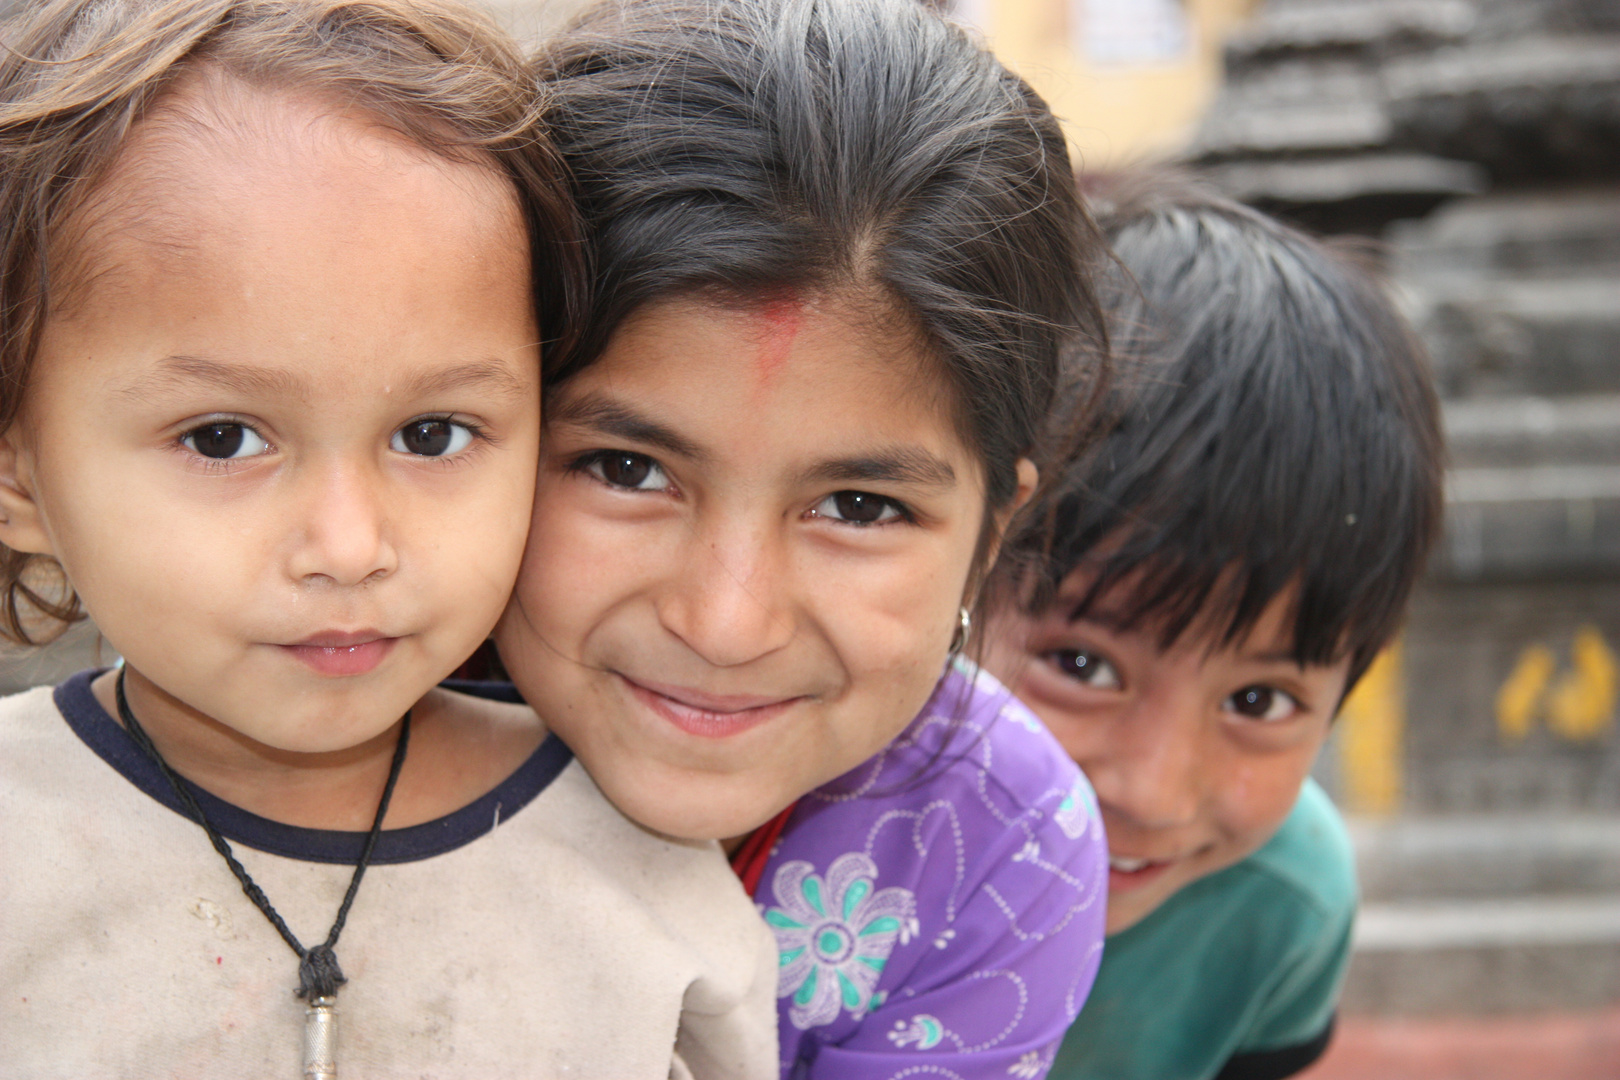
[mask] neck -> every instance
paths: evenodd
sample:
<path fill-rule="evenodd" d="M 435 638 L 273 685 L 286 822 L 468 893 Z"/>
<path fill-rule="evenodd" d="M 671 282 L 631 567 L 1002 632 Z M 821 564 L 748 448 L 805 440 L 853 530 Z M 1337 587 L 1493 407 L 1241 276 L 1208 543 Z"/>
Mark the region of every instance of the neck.
<path fill-rule="evenodd" d="M 400 725 L 396 724 L 366 742 L 339 750 L 312 754 L 288 751 L 266 745 L 207 716 L 167 693 L 133 668 L 126 668 L 125 691 L 132 712 L 170 768 L 206 791 L 245 810 L 282 823 L 311 828 L 364 831 L 370 828 L 390 766 Z M 118 721 L 115 670 L 98 678 L 91 689 L 107 713 Z M 392 807 L 386 825 L 396 825 Z"/>

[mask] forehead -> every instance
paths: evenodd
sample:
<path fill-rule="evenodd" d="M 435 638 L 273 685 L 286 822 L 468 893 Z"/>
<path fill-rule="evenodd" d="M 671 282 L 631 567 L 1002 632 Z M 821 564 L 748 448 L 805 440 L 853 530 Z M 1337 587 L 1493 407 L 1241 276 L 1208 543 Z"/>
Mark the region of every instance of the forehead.
<path fill-rule="evenodd" d="M 749 299 L 686 297 L 644 305 L 618 327 L 597 362 L 560 388 L 563 399 L 585 387 L 669 397 L 720 396 L 745 399 L 762 407 L 839 397 L 862 401 L 863 409 L 896 425 L 922 425 L 934 428 L 949 422 L 948 391 L 940 363 L 907 319 L 886 307 L 842 294 L 780 290 Z"/>
<path fill-rule="evenodd" d="M 414 219 L 417 233 L 435 230 L 468 247 L 463 261 L 470 267 L 497 259 L 526 273 L 526 235 L 515 189 L 490 163 L 454 160 L 422 148 L 371 117 L 318 94 L 252 86 L 205 63 L 185 75 L 132 130 L 106 172 L 53 239 L 53 259 L 73 287 L 57 299 L 64 307 L 94 287 L 111 287 L 130 274 L 195 267 L 204 262 L 240 262 L 243 254 L 258 253 L 260 267 L 290 253 L 262 243 L 266 236 L 324 237 L 325 243 L 302 245 L 301 258 L 316 260 L 339 253 L 387 213 L 402 226 Z"/>
<path fill-rule="evenodd" d="M 1137 567 L 1092 597 L 1097 570 L 1083 565 L 1066 576 L 1046 614 L 1052 619 L 1067 622 L 1082 620 L 1102 626 L 1116 633 L 1136 635 L 1149 639 L 1157 650 L 1167 654 L 1198 653 L 1207 659 L 1221 653 L 1294 662 L 1297 654 L 1297 585 L 1288 584 L 1274 595 L 1248 624 L 1234 633 L 1235 591 L 1241 584 L 1236 566 L 1219 576 L 1208 599 L 1178 629 L 1176 613 L 1147 608 L 1155 593 L 1151 566 Z"/>

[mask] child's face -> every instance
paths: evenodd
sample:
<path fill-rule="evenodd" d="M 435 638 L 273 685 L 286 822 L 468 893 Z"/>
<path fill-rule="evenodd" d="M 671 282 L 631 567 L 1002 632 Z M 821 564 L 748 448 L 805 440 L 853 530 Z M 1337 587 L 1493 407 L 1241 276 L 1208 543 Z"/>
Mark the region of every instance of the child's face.
<path fill-rule="evenodd" d="M 1137 923 L 1189 883 L 1237 862 L 1264 844 L 1287 817 L 1323 741 L 1345 685 L 1350 660 L 1301 668 L 1290 657 L 1286 594 L 1272 601 L 1248 637 L 1233 646 L 1221 645 L 1217 636 L 1196 626 L 1166 650 L 1153 626 L 1124 627 L 1131 608 L 1129 582 L 1109 592 L 1084 619 L 1067 618 L 1090 582 L 1083 571 L 1066 580 L 1057 601 L 1038 617 L 1001 613 L 993 620 L 988 665 L 1036 712 L 1089 777 L 1098 796 L 1109 842 L 1111 865 L 1107 931 L 1114 934 Z"/>
<path fill-rule="evenodd" d="M 208 718 L 273 749 L 312 753 L 352 747 L 382 732 L 477 645 L 503 610 L 522 550 L 538 452 L 538 360 L 523 226 L 507 184 L 486 169 L 444 161 L 322 103 L 238 89 L 217 102 L 184 102 L 205 118 L 206 132 L 157 118 L 136 134 L 87 221 L 94 258 L 70 307 L 50 320 L 21 421 L 5 437 L 4 542 L 57 556 L 100 630 L 153 692 L 146 708 Z"/>
<path fill-rule="evenodd" d="M 559 389 L 550 403 L 532 532 L 516 595 L 497 634 L 503 660 L 543 719 L 566 740 L 620 809 L 652 828 L 689 839 L 736 836 L 758 825 L 797 797 L 869 758 L 912 719 L 941 673 L 980 533 L 985 495 L 978 465 L 957 437 L 930 363 L 913 339 L 840 302 L 782 299 L 749 309 L 692 302 L 655 304 L 622 326 L 599 361 Z"/>

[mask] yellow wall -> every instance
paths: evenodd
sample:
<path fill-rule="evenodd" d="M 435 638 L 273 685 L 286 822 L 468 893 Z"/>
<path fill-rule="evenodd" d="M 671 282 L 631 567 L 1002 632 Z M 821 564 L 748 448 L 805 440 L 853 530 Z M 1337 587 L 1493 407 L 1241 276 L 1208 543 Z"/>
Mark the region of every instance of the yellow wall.
<path fill-rule="evenodd" d="M 957 0 L 956 11 L 961 18 L 978 26 L 1000 58 L 1035 86 L 1062 120 L 1085 168 L 1096 169 L 1164 155 L 1182 147 L 1211 98 L 1220 76 L 1220 45 L 1225 36 L 1257 6 L 1257 0 L 1183 0 L 1190 32 L 1188 48 L 1180 57 L 1152 63 L 1093 64 L 1085 53 L 1086 0 Z M 1150 4 L 1154 0 L 1122 0 L 1126 3 Z"/>

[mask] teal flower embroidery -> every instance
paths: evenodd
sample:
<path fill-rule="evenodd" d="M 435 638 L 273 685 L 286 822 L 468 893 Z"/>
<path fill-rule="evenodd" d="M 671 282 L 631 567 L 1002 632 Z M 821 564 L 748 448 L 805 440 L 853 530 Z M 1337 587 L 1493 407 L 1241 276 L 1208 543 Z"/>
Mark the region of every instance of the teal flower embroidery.
<path fill-rule="evenodd" d="M 1077 779 L 1053 816 L 1053 820 L 1070 840 L 1079 838 L 1085 830 L 1089 821 L 1098 815 L 1095 797 L 1088 782 L 1082 778 Z"/>
<path fill-rule="evenodd" d="M 773 892 L 777 905 L 764 913 L 779 947 L 778 997 L 791 997 L 790 1020 L 800 1030 L 831 1023 L 843 1008 L 860 1017 L 869 1009 L 878 979 L 897 941 L 908 941 L 915 928 L 915 899 L 911 892 L 898 886 L 873 891 L 877 868 L 869 856 L 859 852 L 843 854 L 830 865 L 824 880 L 807 861 L 792 861 L 780 866 L 773 880 Z"/>

